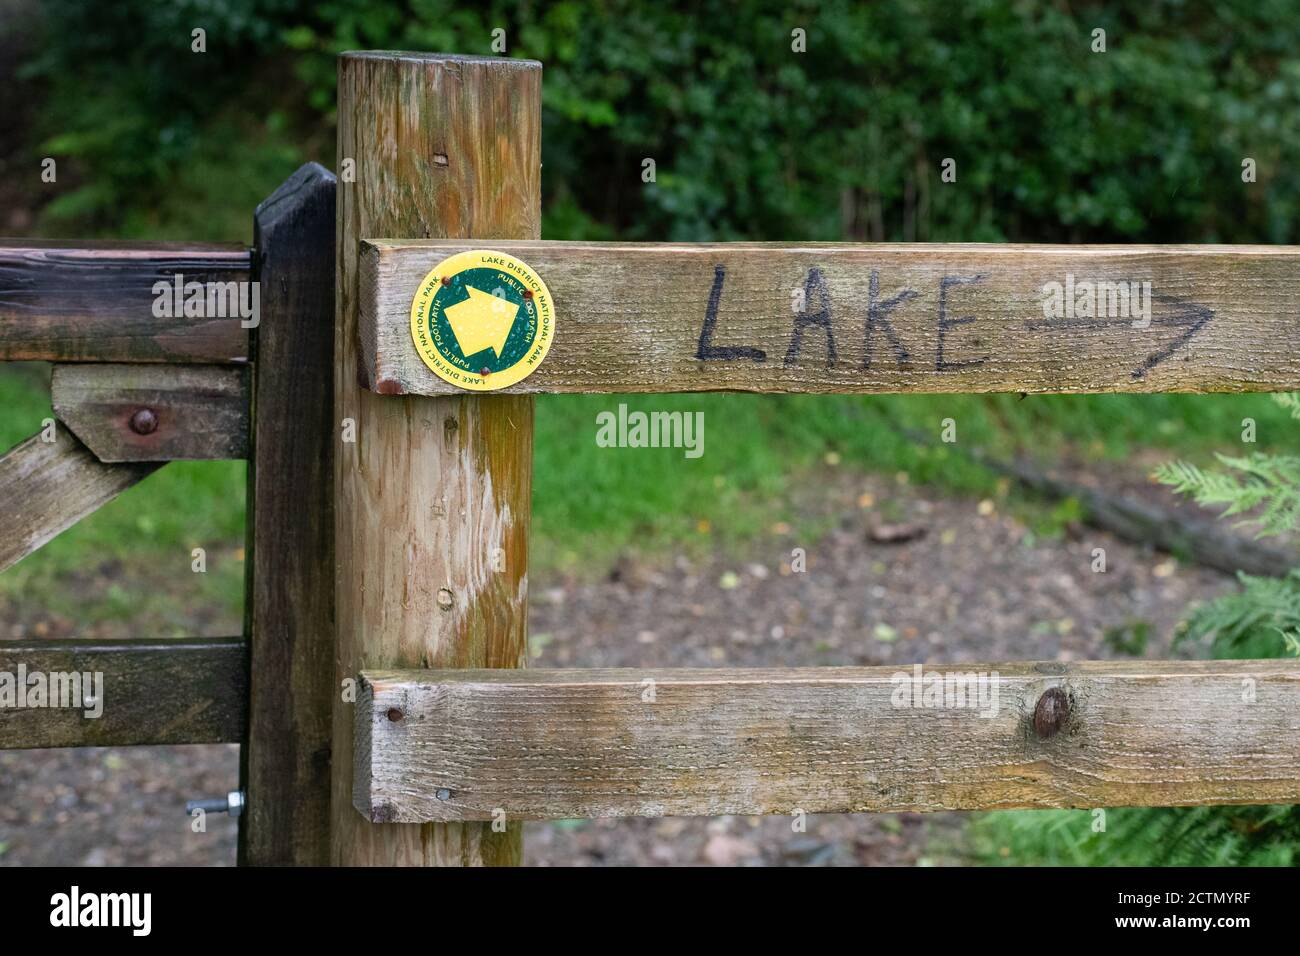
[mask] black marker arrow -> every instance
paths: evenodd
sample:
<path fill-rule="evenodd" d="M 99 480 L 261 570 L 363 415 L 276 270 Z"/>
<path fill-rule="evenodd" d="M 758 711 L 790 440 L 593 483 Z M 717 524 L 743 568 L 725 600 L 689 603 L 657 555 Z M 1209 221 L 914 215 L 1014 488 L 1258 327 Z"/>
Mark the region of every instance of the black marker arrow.
<path fill-rule="evenodd" d="M 1182 333 L 1167 345 L 1145 358 L 1141 364 L 1130 373 L 1134 380 L 1144 379 L 1148 371 L 1167 359 L 1193 338 L 1196 333 L 1213 319 L 1214 311 L 1205 306 L 1176 296 L 1152 292 L 1151 300 L 1171 307 L 1165 315 L 1152 318 L 1148 326 L 1134 327 L 1132 318 L 1071 318 L 1027 320 L 1024 326 L 1032 331 L 1067 329 L 1090 330 L 1126 327 L 1141 332 L 1153 327 L 1184 329 Z"/>

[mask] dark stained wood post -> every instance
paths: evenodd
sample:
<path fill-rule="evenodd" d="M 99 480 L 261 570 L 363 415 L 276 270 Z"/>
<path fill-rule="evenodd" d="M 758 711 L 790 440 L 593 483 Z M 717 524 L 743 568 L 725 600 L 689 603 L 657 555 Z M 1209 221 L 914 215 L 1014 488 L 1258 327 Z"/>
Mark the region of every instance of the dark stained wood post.
<path fill-rule="evenodd" d="M 245 630 L 250 644 L 249 734 L 241 755 L 247 804 L 240 826 L 239 861 L 252 865 L 324 865 L 328 863 L 329 763 L 333 692 L 333 455 L 337 434 L 333 412 L 333 356 L 335 176 L 323 167 L 313 162 L 301 168 L 256 209 L 253 275 L 260 281 L 261 320 L 252 333 L 253 369 Z"/>
<path fill-rule="evenodd" d="M 380 381 L 373 392 L 359 386 L 358 257 L 360 239 L 381 237 L 536 239 L 540 230 L 540 63 L 521 60 L 396 53 L 347 53 L 338 62 L 338 156 L 339 182 L 335 408 L 336 420 L 337 682 L 357 678 L 363 667 L 522 667 L 526 659 L 526 555 L 531 497 L 533 401 L 530 397 L 468 394 L 437 397 L 400 396 Z M 371 824 L 352 806 L 354 704 L 335 697 L 331 860 L 337 864 L 510 865 L 521 861 L 521 829 L 514 821 L 499 832 L 492 823 Z M 344 427 L 355 429 L 355 442 L 342 441 Z M 504 569 L 492 558 L 498 548 L 504 555 Z"/>

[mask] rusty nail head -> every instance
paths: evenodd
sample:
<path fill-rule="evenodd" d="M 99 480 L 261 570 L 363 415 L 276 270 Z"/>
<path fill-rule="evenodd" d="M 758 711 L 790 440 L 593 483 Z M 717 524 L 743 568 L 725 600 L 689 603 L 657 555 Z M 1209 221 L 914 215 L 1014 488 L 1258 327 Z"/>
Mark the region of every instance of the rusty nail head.
<path fill-rule="evenodd" d="M 387 712 L 387 717 L 390 721 L 395 722 L 402 720 L 404 716 L 404 714 L 402 710 L 396 707 L 392 707 Z"/>
<path fill-rule="evenodd" d="M 1062 727 L 1068 714 L 1070 705 L 1068 695 L 1061 687 L 1049 687 L 1040 697 L 1035 708 L 1033 716 L 1034 727 L 1038 737 L 1045 739 L 1055 735 Z"/>
<path fill-rule="evenodd" d="M 140 408 L 130 417 L 129 424 L 130 429 L 139 435 L 147 435 L 152 433 L 156 430 L 158 423 L 158 415 L 150 408 Z"/>

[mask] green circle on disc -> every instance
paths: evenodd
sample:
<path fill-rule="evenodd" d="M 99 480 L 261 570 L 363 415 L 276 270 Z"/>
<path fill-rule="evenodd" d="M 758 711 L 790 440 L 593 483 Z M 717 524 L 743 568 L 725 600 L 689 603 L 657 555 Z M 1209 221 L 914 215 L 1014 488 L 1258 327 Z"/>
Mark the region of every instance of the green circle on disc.
<path fill-rule="evenodd" d="M 554 318 L 549 290 L 532 269 L 516 258 L 487 249 L 457 254 L 443 261 L 426 276 L 412 301 L 411 328 L 415 348 L 427 366 L 444 380 L 471 390 L 491 390 L 515 384 L 535 370 L 548 351 L 554 333 Z"/>
<path fill-rule="evenodd" d="M 490 268 L 472 268 L 450 278 L 450 285 L 441 287 L 433 299 L 431 313 L 434 339 L 442 343 L 441 352 L 448 361 L 467 372 L 480 373 L 485 369 L 490 373 L 497 373 L 513 367 L 526 356 L 536 336 L 537 308 L 533 301 L 524 297 L 525 286 L 517 279 Z M 491 348 L 482 349 L 469 356 L 464 355 L 446 314 L 446 308 L 468 300 L 471 295 L 467 287 L 472 287 L 517 306 L 519 313 L 499 355 Z"/>

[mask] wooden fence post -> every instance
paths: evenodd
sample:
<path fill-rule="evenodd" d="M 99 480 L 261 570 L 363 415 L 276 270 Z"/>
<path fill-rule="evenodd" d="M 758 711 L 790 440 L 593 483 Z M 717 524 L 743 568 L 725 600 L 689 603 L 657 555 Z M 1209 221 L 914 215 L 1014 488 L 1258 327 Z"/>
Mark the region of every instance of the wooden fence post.
<path fill-rule="evenodd" d="M 260 281 L 260 322 L 252 332 L 253 378 L 248 487 L 246 627 L 250 648 L 249 734 L 241 754 L 243 784 L 248 803 L 240 825 L 239 860 L 250 865 L 327 865 L 333 687 L 333 466 L 331 460 L 337 438 L 332 410 L 335 176 L 319 164 L 309 162 L 256 209 L 254 276 Z"/>
<path fill-rule="evenodd" d="M 540 217 L 540 63 L 521 60 L 396 53 L 347 53 L 338 62 L 338 161 L 339 179 L 335 399 L 336 429 L 337 680 L 356 679 L 362 667 L 522 667 L 526 658 L 526 555 L 531 495 L 533 399 L 521 396 L 400 397 L 381 380 L 372 392 L 362 388 L 357 316 L 359 240 L 377 237 L 444 237 L 482 240 L 538 238 Z M 335 864 L 517 865 L 523 853 L 519 823 L 372 824 L 352 806 L 355 704 L 336 697 L 334 708 L 331 858 Z"/>

